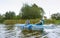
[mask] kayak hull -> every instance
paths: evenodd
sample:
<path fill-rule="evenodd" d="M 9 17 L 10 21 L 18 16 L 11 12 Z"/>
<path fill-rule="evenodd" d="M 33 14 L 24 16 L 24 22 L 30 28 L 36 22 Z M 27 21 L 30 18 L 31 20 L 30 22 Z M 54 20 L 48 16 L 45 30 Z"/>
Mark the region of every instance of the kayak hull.
<path fill-rule="evenodd" d="M 16 26 L 19 26 L 21 30 L 43 30 L 44 26 L 42 25 L 31 24 L 25 25 L 27 24 L 19 24 Z"/>

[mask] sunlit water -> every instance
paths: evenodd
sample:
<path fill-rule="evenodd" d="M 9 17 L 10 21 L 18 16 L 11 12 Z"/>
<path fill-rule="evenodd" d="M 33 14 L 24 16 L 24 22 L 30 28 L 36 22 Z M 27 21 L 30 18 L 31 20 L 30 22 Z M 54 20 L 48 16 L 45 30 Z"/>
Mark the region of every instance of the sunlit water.
<path fill-rule="evenodd" d="M 0 38 L 37 38 L 35 37 L 42 38 L 60 38 L 60 26 L 59 25 L 55 27 L 57 28 L 52 29 L 44 28 L 44 32 L 46 32 L 46 34 L 41 36 L 41 35 L 36 36 L 32 36 L 26 37 L 24 35 L 21 31 L 19 27 L 14 25 L 8 25 L 0 24 Z"/>

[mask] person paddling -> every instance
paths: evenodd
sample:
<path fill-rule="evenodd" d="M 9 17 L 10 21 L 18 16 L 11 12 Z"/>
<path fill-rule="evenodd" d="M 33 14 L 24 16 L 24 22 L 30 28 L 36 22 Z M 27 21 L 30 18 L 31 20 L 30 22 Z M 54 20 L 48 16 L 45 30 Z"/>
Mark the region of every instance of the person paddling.
<path fill-rule="evenodd" d="M 30 20 L 27 19 L 25 23 L 26 23 L 26 25 L 30 24 Z"/>
<path fill-rule="evenodd" d="M 37 25 L 43 25 L 43 20 L 40 20 L 38 24 L 37 22 Z"/>
<path fill-rule="evenodd" d="M 44 18 L 43 18 L 36 24 L 39 25 L 43 25 L 44 23 Z"/>

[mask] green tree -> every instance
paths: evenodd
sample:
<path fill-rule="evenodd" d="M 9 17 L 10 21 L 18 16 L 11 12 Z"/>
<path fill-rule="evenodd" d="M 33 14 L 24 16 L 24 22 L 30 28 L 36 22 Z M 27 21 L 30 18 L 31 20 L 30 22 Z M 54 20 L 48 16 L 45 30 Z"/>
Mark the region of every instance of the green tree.
<path fill-rule="evenodd" d="M 15 12 L 8 11 L 10 12 L 6 12 L 5 17 L 5 19 L 15 19 L 15 15 L 16 17 Z"/>
<path fill-rule="evenodd" d="M 1 20 L 2 16 L 0 13 L 0 18 Z"/>
<path fill-rule="evenodd" d="M 16 19 L 21 19 L 22 15 L 22 13 L 19 13 L 16 17 Z"/>
<path fill-rule="evenodd" d="M 3 23 L 5 19 L 4 20 L 4 16 L 0 14 L 0 23 Z"/>
<path fill-rule="evenodd" d="M 24 5 L 21 10 L 22 12 L 22 18 L 25 19 L 32 19 L 37 18 L 41 18 L 44 13 L 43 9 L 40 7 L 39 7 L 35 4 L 34 4 L 31 6 L 30 6 L 26 4 L 25 3 L 25 7 Z"/>
<path fill-rule="evenodd" d="M 60 13 L 55 13 L 57 14 L 52 14 L 51 17 L 53 19 L 60 20 Z"/>

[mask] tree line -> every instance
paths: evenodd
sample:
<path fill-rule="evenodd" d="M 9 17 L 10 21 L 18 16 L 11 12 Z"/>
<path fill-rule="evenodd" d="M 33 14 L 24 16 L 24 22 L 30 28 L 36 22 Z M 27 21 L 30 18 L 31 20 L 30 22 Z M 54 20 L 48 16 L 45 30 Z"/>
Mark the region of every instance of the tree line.
<path fill-rule="evenodd" d="M 51 15 L 51 18 L 56 20 L 60 20 L 60 13 L 58 12 L 56 13 Z"/>
<path fill-rule="evenodd" d="M 22 6 L 24 7 L 21 8 L 21 11 L 17 16 L 14 11 L 7 11 L 5 14 L 1 15 L 0 13 L 0 21 L 5 20 L 10 20 L 14 19 L 12 20 L 19 19 L 32 19 L 41 18 L 42 16 L 43 13 L 44 15 L 44 11 L 40 6 L 39 8 L 36 4 L 30 5 L 26 4 Z"/>
<path fill-rule="evenodd" d="M 22 6 L 24 7 L 21 8 L 21 11 L 17 16 L 14 11 L 7 11 L 5 14 L 1 15 L 0 13 L 0 22 L 3 22 L 5 20 L 13 20 L 26 19 L 31 19 L 42 18 L 42 16 L 43 16 L 45 12 L 44 12 L 43 8 L 39 7 L 35 4 L 31 5 L 26 4 Z M 60 13 L 56 13 L 58 14 L 52 14 L 51 17 L 53 19 L 60 20 Z"/>

